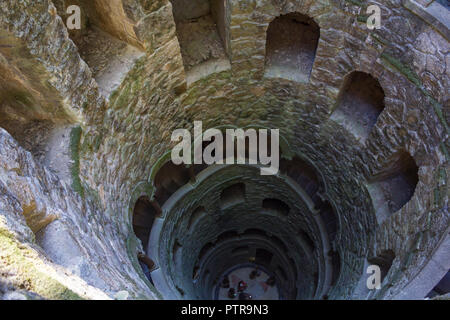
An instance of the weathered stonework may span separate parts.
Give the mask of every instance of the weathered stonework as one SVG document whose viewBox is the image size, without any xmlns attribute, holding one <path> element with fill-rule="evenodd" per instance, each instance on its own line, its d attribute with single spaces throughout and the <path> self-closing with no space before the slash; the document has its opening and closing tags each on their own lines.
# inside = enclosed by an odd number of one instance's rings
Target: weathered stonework
<svg viewBox="0 0 450 320">
<path fill-rule="evenodd" d="M 116 298 L 121 291 L 127 291 L 130 298 L 156 299 L 177 296 L 180 288 L 188 298 L 198 294 L 189 283 L 197 252 L 223 230 L 205 222 L 195 238 L 183 233 L 188 211 L 202 204 L 222 220 L 237 214 L 213 209 L 226 179 L 219 176 L 210 179 L 217 185 L 209 199 L 200 199 L 206 189 L 199 188 L 168 211 L 164 206 L 160 224 L 163 236 L 158 239 L 160 274 L 174 282 L 162 290 L 147 281 L 138 264 L 135 253 L 144 250 L 132 230 L 132 211 L 137 198 L 143 195 L 151 197 L 154 184 L 154 166 L 175 145 L 171 141 L 172 131 L 179 128 L 192 129 L 193 121 L 202 121 L 206 128 L 228 125 L 279 128 L 292 154 L 308 160 L 321 175 L 325 187 L 324 196 L 332 204 L 339 219 L 339 231 L 330 248 L 339 253 L 341 269 L 337 280 L 326 294 L 331 299 L 390 299 L 411 297 L 403 290 L 417 281 L 440 247 L 446 245 L 450 221 L 448 209 L 449 185 L 449 90 L 450 46 L 445 34 L 405 8 L 400 0 L 381 1 L 382 29 L 369 31 L 360 17 L 365 14 L 365 3 L 357 1 L 229 0 L 227 55 L 232 67 L 188 83 L 170 1 L 117 0 L 92 2 L 96 9 L 92 19 L 103 32 L 139 49 L 142 55 L 123 72 L 120 83 L 110 96 L 100 94 L 107 88 L 99 87 L 91 66 L 81 58 L 73 36 L 66 30 L 62 16 L 63 1 L 35 0 L 6 0 L 0 6 L 0 71 L 0 97 L 16 85 L 12 80 L 16 69 L 22 71 L 21 88 L 31 96 L 39 111 L 22 110 L 29 120 L 49 120 L 57 128 L 79 127 L 79 139 L 72 143 L 68 134 L 61 140 L 72 159 L 63 163 L 61 170 L 52 170 L 25 150 L 18 136 L 0 129 L 0 256 L 21 244 L 27 245 L 9 258 L 32 253 L 32 268 L 43 265 L 42 277 L 52 278 L 49 290 L 32 285 L 26 289 L 44 298 Z M 294 12 L 311 17 L 320 29 L 320 36 L 309 82 L 265 77 L 266 35 L 270 22 L 279 16 Z M 359 70 L 376 78 L 384 92 L 384 109 L 365 140 L 356 136 L 332 117 L 347 74 Z M 413 158 L 418 168 L 418 182 L 414 194 L 408 203 L 379 224 L 368 186 L 372 178 L 388 166 L 391 157 L 403 150 Z M 367 260 L 386 250 L 393 250 L 395 258 L 380 291 L 370 293 L 357 289 L 364 277 Z M 277 182 L 247 177 L 253 190 L 242 210 L 256 210 L 259 193 L 278 195 L 285 187 Z M 285 234 L 296 223 L 311 227 L 308 232 L 321 249 L 320 234 L 308 221 L 285 223 L 275 219 L 258 225 L 265 231 L 271 222 L 282 241 L 290 243 Z M 183 247 L 182 267 L 170 264 L 175 226 L 179 229 L 177 236 Z M 1 259 L 0 270 L 22 275 L 24 261 Z M 303 298 L 323 298 L 310 289 L 311 280 L 298 283 L 309 291 Z M 450 266 L 448 254 L 438 261 L 441 277 Z M 314 254 L 313 267 L 325 265 L 319 249 Z M 436 284 L 431 282 L 420 290 L 422 299 Z M 0 116 L 11 115 L 1 99 Z M 290 195 L 285 201 L 300 207 L 302 203 Z M 229 218 L 239 225 L 250 225 L 255 222 Z M 319 277 L 318 283 L 330 281 L 324 271 Z M 63 269 L 76 274 L 69 277 L 60 275 Z M 52 158 L 53 145 L 45 152 Z M 63 173 L 70 170 L 70 182 Z"/>
</svg>

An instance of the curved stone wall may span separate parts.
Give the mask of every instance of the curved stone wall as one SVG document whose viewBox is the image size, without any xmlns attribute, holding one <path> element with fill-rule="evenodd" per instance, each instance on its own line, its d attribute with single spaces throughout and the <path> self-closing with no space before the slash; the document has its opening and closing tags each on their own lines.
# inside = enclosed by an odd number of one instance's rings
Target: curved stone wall
<svg viewBox="0 0 450 320">
<path fill-rule="evenodd" d="M 149 254 L 157 261 L 164 272 L 166 280 L 173 288 L 182 287 L 186 297 L 193 297 L 192 289 L 183 284 L 192 282 L 192 272 L 197 267 L 202 267 L 205 259 L 203 249 L 212 242 L 216 248 L 223 234 L 232 231 L 245 237 L 246 231 L 253 229 L 265 233 L 278 239 L 278 250 L 271 250 L 274 255 L 282 255 L 283 259 L 293 259 L 299 267 L 305 287 L 298 287 L 299 294 L 307 292 L 312 285 L 304 279 L 313 279 L 313 273 L 319 274 L 319 282 L 321 286 L 330 281 L 331 265 L 323 260 L 330 247 L 324 225 L 307 194 L 294 181 L 279 182 L 284 178 L 261 179 L 258 168 L 245 168 L 227 166 L 222 169 L 212 167 L 201 172 L 195 185 L 183 187 L 162 207 L 167 214 L 162 222 L 152 230 L 152 241 L 160 243 L 149 247 Z M 290 208 L 288 215 L 275 211 L 269 211 L 261 206 L 266 198 L 282 199 Z M 301 242 L 297 240 L 297 235 L 300 231 L 307 232 L 314 241 L 316 249 L 313 255 L 308 261 Z M 229 203 L 224 207 L 223 191 L 235 187 L 240 184 L 245 184 L 240 200 L 226 199 Z M 200 206 L 205 210 L 196 217 L 196 222 L 188 228 L 190 217 Z M 209 269 L 212 277 L 216 277 L 228 268 L 216 268 L 216 270 Z M 215 263 L 220 265 L 230 258 L 222 254 L 221 259 L 217 258 Z M 173 249 L 175 244 L 180 247 L 175 255 Z M 233 246 L 238 246 L 246 242 L 242 239 Z M 305 198 L 306 202 L 302 203 L 301 198 Z"/>
<path fill-rule="evenodd" d="M 449 150 L 448 129 L 449 44 L 442 26 L 437 30 L 421 17 L 410 11 L 399 1 L 380 1 L 383 22 L 380 30 L 369 31 L 366 26 L 365 5 L 357 1 L 249 1 L 227 0 L 224 9 L 223 32 L 226 36 L 227 68 L 215 61 L 206 61 L 199 68 L 185 71 L 171 3 L 167 1 L 113 1 L 119 8 L 118 17 L 128 16 L 127 23 L 131 23 L 141 51 L 136 61 L 127 66 L 114 87 L 98 87 L 94 66 L 84 62 L 52 3 L 44 0 L 15 2 L 11 0 L 0 8 L 0 26 L 24 44 L 36 63 L 49 72 L 43 76 L 60 95 L 73 117 L 67 117 L 68 123 L 81 125 L 71 153 L 75 166 L 70 163 L 75 189 L 82 197 L 69 190 L 67 195 L 54 195 L 57 199 L 66 198 L 75 203 L 69 207 L 61 206 L 59 221 L 74 234 L 70 247 L 85 248 L 83 253 L 64 254 L 65 261 L 50 239 L 67 236 L 67 232 L 50 224 L 48 234 L 41 243 L 47 256 L 66 268 L 72 268 L 76 256 L 91 270 L 108 269 L 106 279 L 81 273 L 80 278 L 112 296 L 125 290 L 133 297 L 157 298 L 154 288 L 145 278 L 136 259 L 137 252 L 144 250 L 133 232 L 132 211 L 138 198 L 145 195 L 151 200 L 155 186 L 154 175 L 165 161 L 163 156 L 174 146 L 170 140 L 172 131 L 179 128 L 192 129 L 193 121 L 203 121 L 204 129 L 226 125 L 279 128 L 289 148 L 290 158 L 299 157 L 313 166 L 323 182 L 322 200 L 328 202 L 338 217 L 338 229 L 333 241 L 320 241 L 321 229 L 303 220 L 307 234 L 314 243 L 313 260 L 318 271 L 318 291 L 310 288 L 312 281 L 299 282 L 297 288 L 308 288 L 303 298 L 349 299 L 354 298 L 424 298 L 438 279 L 423 284 L 422 271 L 428 268 L 441 277 L 448 271 L 450 257 L 438 254 L 440 246 L 446 246 L 449 223 L 448 202 Z M 216 236 L 227 230 L 219 226 L 214 235 L 200 231 L 197 238 L 185 239 L 192 246 L 188 254 L 183 241 L 187 230 L 177 231 L 181 247 L 181 268 L 171 261 L 175 238 L 164 230 L 172 230 L 180 217 L 184 216 L 182 226 L 188 224 L 189 211 L 201 206 L 224 220 L 227 215 L 211 208 L 219 194 L 218 190 L 212 199 L 201 203 L 201 194 L 175 201 L 176 193 L 162 205 L 161 218 L 155 220 L 154 228 L 161 228 L 161 238 L 151 233 L 148 254 L 161 264 L 155 276 L 164 279 L 161 294 L 165 297 L 179 297 L 180 288 L 188 298 L 201 294 L 192 285 L 192 273 L 195 263 L 193 255 Z M 308 17 L 318 26 L 320 35 L 309 79 L 298 82 L 287 75 L 266 76 L 267 32 L 275 18 L 293 13 Z M 347 80 L 355 71 L 367 74 L 378 84 L 384 94 L 383 107 L 374 112 L 371 126 L 362 126 L 363 133 L 351 129 L 355 119 L 339 112 L 342 94 L 351 83 Z M 387 250 L 395 254 L 381 290 L 370 293 L 361 289 L 367 264 Z M 388 194 L 383 194 L 382 187 L 390 178 L 404 181 L 412 196 L 401 202 L 401 209 L 387 210 L 380 217 L 378 201 L 387 202 L 404 197 L 399 189 L 392 187 Z M 290 196 L 282 199 L 291 208 L 302 205 L 299 197 Z M 253 186 L 265 193 L 271 184 L 269 179 Z M 118 33 L 98 22 L 98 27 L 113 37 L 118 37 Z M 340 270 L 338 279 L 332 279 L 332 259 Z M 412 182 L 408 173 L 410 167 L 417 171 L 417 180 Z M 4 177 L 17 169 L 6 167 L 0 181 L 5 184 Z M 6 183 L 9 196 L 17 198 L 17 192 Z M 273 182 L 277 190 L 282 190 L 289 183 Z M 289 233 L 277 219 L 281 236 Z M 236 223 L 244 225 L 252 222 L 238 219 L 231 213 Z M 249 203 L 248 209 L 261 207 L 260 198 L 257 203 Z M 182 270 L 180 278 L 174 279 L 175 270 Z M 291 242 L 301 247 L 300 236 Z M 110 97 L 99 94 L 114 89 Z M 189 183 L 190 192 L 200 192 Z M 418 288 L 413 296 L 408 288 Z M 41 173 L 29 173 L 37 179 Z M 24 210 L 14 209 L 19 216 Z M 93 238 L 83 236 L 87 231 Z"/>
</svg>

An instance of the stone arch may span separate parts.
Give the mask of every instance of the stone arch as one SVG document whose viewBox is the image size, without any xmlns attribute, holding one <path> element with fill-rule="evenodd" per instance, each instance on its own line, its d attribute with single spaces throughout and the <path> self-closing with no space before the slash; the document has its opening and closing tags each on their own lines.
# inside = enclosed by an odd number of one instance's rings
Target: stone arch
<svg viewBox="0 0 450 320">
<path fill-rule="evenodd" d="M 238 183 L 230 186 L 222 190 L 220 198 L 221 207 L 222 209 L 226 209 L 241 203 L 245 202 L 245 184 L 243 183 Z"/>
<path fill-rule="evenodd" d="M 175 165 L 172 161 L 168 161 L 161 167 L 159 169 L 154 178 L 153 182 L 154 188 L 155 186 L 154 198 L 159 204 L 161 206 L 180 188 L 191 181 L 191 175 L 188 168 L 184 165 Z"/>
<path fill-rule="evenodd" d="M 213 73 L 226 70 L 232 68 L 228 58 L 230 45 L 229 34 L 229 2 L 226 0 L 170 0 L 172 5 L 173 15 L 175 21 L 178 40 L 180 47 L 188 84 L 192 83 L 203 77 Z"/>
<path fill-rule="evenodd" d="M 406 150 L 401 150 L 390 157 L 385 166 L 375 175 L 370 179 L 368 187 L 376 212 L 376 216 L 379 224 L 395 212 L 401 209 L 404 205 L 410 201 L 414 194 L 419 180 L 418 171 L 419 169 L 413 157 Z"/>
<path fill-rule="evenodd" d="M 210 242 L 203 246 L 198 255 L 197 261 L 201 261 L 209 251 L 215 247 L 215 244 L 211 242 Z"/>
<path fill-rule="evenodd" d="M 338 97 L 337 103 L 333 113 L 331 119 L 341 124 L 355 136 L 363 141 L 367 139 L 378 118 L 385 108 L 385 94 L 383 89 L 378 80 L 371 75 L 367 73 L 359 71 L 354 71 L 346 75 Z"/>
<path fill-rule="evenodd" d="M 149 198 L 147 196 L 143 196 L 138 199 L 135 204 L 133 210 L 132 222 L 133 230 L 136 236 L 142 243 L 145 251 L 147 249 L 151 230 L 153 226 L 154 221 L 157 216 L 157 213 Z"/>
<path fill-rule="evenodd" d="M 222 233 L 218 236 L 216 242 L 218 243 L 223 242 L 225 241 L 234 239 L 239 237 L 239 233 L 237 231 L 233 230 L 229 230 Z"/>
<path fill-rule="evenodd" d="M 231 255 L 236 255 L 249 254 L 249 246 L 240 246 L 233 248 L 231 251 Z"/>
<path fill-rule="evenodd" d="M 136 34 L 135 29 L 136 22 L 125 9 L 123 0 L 106 1 L 102 0 L 52 0 L 56 7 L 58 13 L 65 23 L 72 13 L 67 13 L 67 8 L 72 5 L 78 6 L 81 11 L 81 29 L 67 29 L 69 36 L 77 47 L 80 55 L 90 68 L 94 77 L 100 88 L 100 92 L 105 98 L 109 98 L 113 91 L 117 89 L 125 76 L 132 68 L 136 60 L 142 56 L 145 44 L 139 38 Z"/>
<path fill-rule="evenodd" d="M 322 177 L 318 172 L 317 169 L 308 162 L 299 157 L 293 157 L 292 161 L 283 159 L 280 163 L 280 171 L 285 174 L 297 183 L 309 195 L 311 199 L 314 203 L 316 205 L 322 202 L 319 194 L 325 192 L 325 188 Z"/>
<path fill-rule="evenodd" d="M 284 78 L 292 81 L 301 82 L 309 82 L 310 75 L 312 71 L 320 35 L 320 29 L 316 22 L 311 18 L 305 15 L 298 13 L 290 13 L 276 18 L 270 23 L 267 31 L 265 73 L 266 77 Z"/>
<path fill-rule="evenodd" d="M 305 245 L 308 252 L 310 255 L 315 250 L 315 246 L 314 242 L 308 234 L 308 233 L 301 229 L 299 229 L 298 232 L 298 237 L 300 237 Z"/>
<path fill-rule="evenodd" d="M 194 250 L 196 256 L 199 251 L 199 255 L 194 262 L 191 258 L 189 262 L 185 259 L 188 257 L 184 254 L 183 255 L 184 262 L 189 269 L 190 270 L 196 266 L 200 266 L 200 275 L 202 278 L 203 270 L 207 269 L 211 270 L 212 266 L 201 263 L 201 261 L 206 261 L 211 258 L 213 254 L 219 254 L 216 252 L 224 252 L 223 255 L 228 255 L 234 259 L 240 259 L 245 262 L 254 261 L 256 247 L 259 247 L 258 242 L 270 243 L 270 251 L 276 256 L 273 265 L 268 266 L 272 269 L 281 262 L 283 266 L 290 266 L 283 257 L 278 256 L 278 253 L 282 252 L 286 252 L 292 248 L 290 248 L 291 244 L 289 243 L 289 248 L 286 246 L 288 242 L 284 243 L 280 241 L 287 241 L 287 239 L 276 238 L 272 237 L 275 235 L 263 231 L 264 228 L 251 228 L 249 229 L 243 228 L 242 233 L 239 229 L 239 237 L 233 240 L 234 234 L 230 234 L 230 239 L 222 242 L 217 242 L 216 234 L 208 239 L 209 244 L 205 246 L 203 241 Z M 196 184 L 185 188 L 175 195 L 173 199 L 177 199 L 182 196 L 185 192 L 187 193 L 191 190 L 195 189 L 195 186 L 200 186 L 210 173 L 211 174 L 226 170 L 226 166 L 217 166 L 215 167 L 210 167 L 205 170 L 204 174 L 200 175 Z M 325 266 L 317 271 L 320 273 L 318 290 L 319 294 L 327 291 L 328 285 L 328 276 L 322 274 L 324 273 L 328 274 L 328 269 L 331 278 L 331 261 L 325 261 Z M 319 227 L 321 236 L 320 242 L 315 243 L 321 250 L 307 256 L 314 257 L 324 254 L 327 254 L 330 250 L 327 239 L 325 227 Z M 242 247 L 242 243 L 250 239 L 247 249 L 239 250 L 233 254 L 231 253 L 235 247 Z M 168 214 L 165 219 L 167 219 L 171 213 L 170 206 L 176 205 L 176 201 L 171 200 L 166 209 Z M 200 206 L 205 206 L 205 202 L 202 202 L 193 204 L 188 210 L 194 210 Z M 170 280 L 176 283 L 177 279 L 173 278 L 174 279 L 167 279 L 163 285 L 157 284 L 158 289 L 164 288 L 165 284 L 170 284 Z M 231 186 L 241 181 L 233 179 L 227 182 L 225 186 Z M 284 269 L 288 275 L 289 273 L 289 279 L 293 279 L 291 268 L 287 267 Z M 295 286 L 301 286 L 301 283 L 294 284 L 294 281 L 289 281 L 288 287 Z M 166 267 L 163 261 L 167 258 L 161 257 L 159 258 L 165 259 L 157 262 L 161 264 L 162 268 Z M 192 284 L 192 276 L 189 271 L 186 277 Z M 216 200 L 220 199 L 220 189 L 218 193 L 214 190 L 214 195 L 219 197 L 219 199 L 215 198 Z M 189 214 L 183 214 L 187 222 L 190 216 Z M 192 290 L 198 290 L 193 288 L 198 287 L 199 283 L 194 283 Z M 227 228 L 222 230 L 219 234 L 227 230 L 232 230 L 232 228 Z M 314 216 L 320 220 L 318 214 Z M 193 233 L 194 229 L 190 229 L 190 233 Z M 318 225 L 322 223 L 317 220 Z M 241 206 L 236 206 L 235 210 Z M 323 247 L 324 248 L 319 244 L 323 243 Z M 171 246 L 169 250 L 173 250 Z M 160 277 L 155 274 L 155 277 Z M 173 261 L 168 257 L 171 262 Z M 188 289 L 186 292 L 190 292 Z"/>
<path fill-rule="evenodd" d="M 153 289 L 153 282 L 151 274 L 156 268 L 155 261 L 148 256 L 147 252 L 150 242 L 150 238 L 158 213 L 154 206 L 147 195 L 145 195 L 144 190 L 148 190 L 149 186 L 145 183 L 142 183 L 137 186 L 131 199 L 135 203 L 130 207 L 131 223 L 132 235 L 129 236 L 127 242 L 127 251 L 135 269 L 144 281 Z"/>
<path fill-rule="evenodd" d="M 290 208 L 286 203 L 278 199 L 271 199 L 267 198 L 263 200 L 262 204 L 262 208 L 269 212 L 276 213 L 274 214 L 279 214 L 282 216 L 286 216 L 289 214 Z"/>
<path fill-rule="evenodd" d="M 165 202 L 180 188 L 190 182 L 195 182 L 195 166 L 175 165 L 171 159 L 171 151 L 168 151 L 158 159 L 152 167 L 150 172 L 149 183 L 152 187 L 151 198 L 152 203 L 158 211 L 160 216 L 162 213 L 162 208 Z"/>
<path fill-rule="evenodd" d="M 394 251 L 390 250 L 382 250 L 377 256 L 368 258 L 369 265 L 370 264 L 379 266 L 381 273 L 381 283 L 382 283 L 388 274 L 395 258 L 395 254 Z"/>
<path fill-rule="evenodd" d="M 76 5 L 80 7 L 81 11 L 81 17 L 82 23 L 81 30 L 69 30 L 69 34 L 74 41 L 78 42 L 80 38 L 85 36 L 89 28 L 98 28 L 116 38 L 139 48 L 143 48 L 143 44 L 136 34 L 134 28 L 136 21 L 125 9 L 123 0 L 106 1 L 102 0 L 52 0 L 59 14 L 65 22 L 69 15 L 67 8 L 72 5 Z M 137 2 L 133 5 L 138 5 Z"/>
</svg>

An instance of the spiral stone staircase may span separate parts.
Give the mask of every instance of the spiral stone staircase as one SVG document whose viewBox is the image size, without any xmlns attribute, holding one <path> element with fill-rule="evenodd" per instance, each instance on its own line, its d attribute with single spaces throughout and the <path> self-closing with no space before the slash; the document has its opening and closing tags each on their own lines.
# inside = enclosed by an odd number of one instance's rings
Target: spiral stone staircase
<svg viewBox="0 0 450 320">
<path fill-rule="evenodd" d="M 382 9 L 381 29 L 368 30 L 365 0 L 352 0 L 2 0 L 0 12 L 0 299 L 214 299 L 222 278 L 233 270 L 256 266 L 275 279 L 279 299 L 448 299 L 450 290 L 449 138 L 450 18 L 447 2 L 428 0 L 381 0 L 375 3 Z M 192 130 L 194 121 L 202 121 L 204 128 L 271 128 L 280 130 L 281 164 L 277 176 L 262 176 L 256 165 L 176 165 L 171 161 L 172 131 L 182 128 Z M 66 26 L 69 5 L 78 5 L 82 11 L 82 30 L 69 30 Z M 370 264 L 381 267 L 381 290 L 369 290 L 366 284 Z M 158 267 L 148 275 L 137 258 L 143 251 Z"/>
</svg>

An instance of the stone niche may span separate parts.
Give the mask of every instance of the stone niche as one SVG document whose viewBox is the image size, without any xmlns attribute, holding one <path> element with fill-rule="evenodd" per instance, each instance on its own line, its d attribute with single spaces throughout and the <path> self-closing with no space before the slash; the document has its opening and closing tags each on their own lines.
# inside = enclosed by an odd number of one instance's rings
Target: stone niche
<svg viewBox="0 0 450 320">
<path fill-rule="evenodd" d="M 369 181 L 368 190 L 372 198 L 373 203 L 376 210 L 376 216 L 379 224 L 391 215 L 401 209 L 404 205 L 410 201 L 415 192 L 416 187 L 419 180 L 418 175 L 418 168 L 413 158 L 405 151 L 400 151 L 391 157 L 384 168 Z"/>
<path fill-rule="evenodd" d="M 140 197 L 136 203 L 133 212 L 133 230 L 138 239 L 140 239 L 145 249 L 147 248 L 151 230 L 156 216 L 156 212 L 151 203 L 148 197 Z"/>
<path fill-rule="evenodd" d="M 385 108 L 384 99 L 384 92 L 378 81 L 369 74 L 361 72 L 353 72 L 345 77 L 343 88 L 341 90 L 337 105 L 331 117 L 331 119 L 341 124 L 353 134 L 357 138 L 364 142 L 368 137 L 372 129 L 375 125 L 379 116 Z"/>
<path fill-rule="evenodd" d="M 160 168 L 155 176 L 154 184 L 155 190 L 155 199 L 159 204 L 161 206 L 182 186 L 188 183 L 191 177 L 189 169 L 184 165 L 176 165 L 171 161 L 169 161 Z"/>
<path fill-rule="evenodd" d="M 67 8 L 73 5 L 79 6 L 81 10 L 81 20 L 82 24 L 80 30 L 69 30 L 70 36 L 75 42 L 79 42 L 81 38 L 85 37 L 91 28 L 95 26 L 103 31 L 116 38 L 127 43 L 139 48 L 142 48 L 142 43 L 135 34 L 134 27 L 134 23 L 127 14 L 124 9 L 123 0 L 52 0 L 59 14 L 65 22 L 71 13 L 67 13 Z"/>
<path fill-rule="evenodd" d="M 113 0 L 109 1 L 103 0 L 53 0 L 59 14 L 65 23 L 70 15 L 66 10 L 72 5 L 78 6 L 81 10 L 81 29 L 68 30 L 69 36 L 78 48 L 79 53 L 82 58 L 89 66 L 99 86 L 101 94 L 107 99 L 114 90 L 118 88 L 124 77 L 132 67 L 137 59 L 143 55 L 143 44 L 138 38 L 134 30 L 134 23 L 127 15 L 124 10 L 122 0 Z"/>
<path fill-rule="evenodd" d="M 222 192 L 220 202 L 221 200 L 221 208 L 223 209 L 227 209 L 241 203 L 245 202 L 245 184 L 241 183 L 239 183 L 231 186 L 223 190 Z"/>
<path fill-rule="evenodd" d="M 320 34 L 320 29 L 313 19 L 298 13 L 291 13 L 276 18 L 271 22 L 267 31 L 265 71 L 265 76 L 271 78 L 282 78 L 293 81 L 300 82 L 309 82 L 310 75 L 312 71 L 313 66 Z"/>
<path fill-rule="evenodd" d="M 391 250 L 385 250 L 381 252 L 377 255 L 378 256 L 368 258 L 368 263 L 371 265 L 376 265 L 380 267 L 381 275 L 381 282 L 383 282 L 386 276 L 387 276 L 395 258 L 395 253 Z"/>
<path fill-rule="evenodd" d="M 193 82 L 209 74 L 222 71 L 231 68 L 229 60 L 229 19 L 227 18 L 228 8 L 228 0 L 171 0 L 180 48 L 187 77 L 188 84 Z"/>
<path fill-rule="evenodd" d="M 278 214 L 282 216 L 287 216 L 289 213 L 290 209 L 288 205 L 282 201 L 278 199 L 264 199 L 262 203 L 262 206 L 264 210 L 274 214 Z"/>
</svg>

